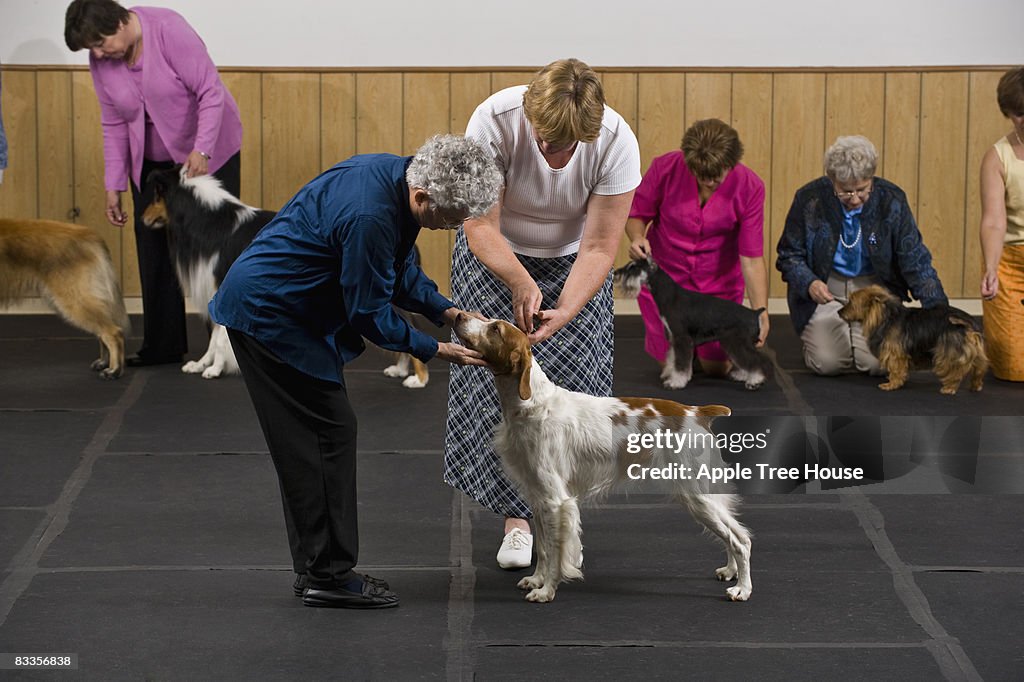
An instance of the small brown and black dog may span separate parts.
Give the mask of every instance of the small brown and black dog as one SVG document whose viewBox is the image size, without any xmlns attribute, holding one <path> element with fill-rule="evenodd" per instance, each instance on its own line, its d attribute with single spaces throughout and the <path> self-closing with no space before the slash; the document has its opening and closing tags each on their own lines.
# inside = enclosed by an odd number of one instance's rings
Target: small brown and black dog
<svg viewBox="0 0 1024 682">
<path fill-rule="evenodd" d="M 98 337 L 100 344 L 100 357 L 91 366 L 103 379 L 115 379 L 121 376 L 124 363 L 124 343 L 129 324 L 120 287 L 106 244 L 96 231 L 86 226 L 46 220 L 22 220 L 0 219 L 0 307 L 30 296 L 42 296 L 71 324 Z"/>
<path fill-rule="evenodd" d="M 854 292 L 838 314 L 847 322 L 860 322 L 870 349 L 888 374 L 888 381 L 879 385 L 882 390 L 896 390 L 904 385 L 911 370 L 931 368 L 942 381 L 941 394 L 952 395 L 956 393 L 963 378 L 970 374 L 970 390 L 980 392 L 988 365 L 983 338 L 973 318 L 962 310 L 949 306 L 938 306 L 926 309 L 904 307 L 899 298 L 881 286 L 873 285 Z"/>
</svg>

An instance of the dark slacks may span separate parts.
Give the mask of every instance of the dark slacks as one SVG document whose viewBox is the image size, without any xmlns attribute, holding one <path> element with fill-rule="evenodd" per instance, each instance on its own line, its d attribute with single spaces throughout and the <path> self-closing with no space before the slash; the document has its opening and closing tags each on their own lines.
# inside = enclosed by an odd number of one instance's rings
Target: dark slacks
<svg viewBox="0 0 1024 682">
<path fill-rule="evenodd" d="M 240 369 L 260 423 L 278 476 L 294 569 L 298 573 L 306 573 L 312 587 L 332 589 L 356 578 L 352 571 L 358 559 L 356 418 L 350 404 L 345 386 L 312 377 L 283 362 L 256 340 L 244 333 L 229 328 L 228 333 Z"/>
<path fill-rule="evenodd" d="M 134 207 L 134 223 L 144 316 L 143 323 L 143 342 L 138 354 L 142 359 L 157 361 L 182 356 L 187 350 L 186 320 L 183 295 L 170 257 L 166 230 L 146 228 L 142 220 L 142 215 L 152 196 L 147 181 L 152 170 L 171 168 L 175 163 L 146 160 L 142 164 L 141 187 L 131 184 Z M 240 153 L 237 153 L 213 174 L 231 194 L 238 197 L 240 193 Z"/>
</svg>

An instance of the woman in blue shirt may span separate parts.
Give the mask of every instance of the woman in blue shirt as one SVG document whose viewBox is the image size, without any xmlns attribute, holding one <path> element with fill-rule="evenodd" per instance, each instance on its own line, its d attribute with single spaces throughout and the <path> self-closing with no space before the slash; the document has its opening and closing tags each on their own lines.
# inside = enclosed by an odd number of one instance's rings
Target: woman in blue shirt
<svg viewBox="0 0 1024 682">
<path fill-rule="evenodd" d="M 842 136 L 827 150 L 824 159 L 825 176 L 811 182 L 797 191 L 777 248 L 777 266 L 788 285 L 788 303 L 793 324 L 802 341 L 805 364 L 817 374 L 832 375 L 850 371 L 881 373 L 877 359 L 872 355 L 858 325 L 852 327 L 837 314 L 851 292 L 872 284 L 881 284 L 904 300 L 909 300 L 908 291 L 926 307 L 948 303 L 903 191 L 896 185 L 874 175 L 878 158 L 874 145 L 864 136 Z"/>
<path fill-rule="evenodd" d="M 424 362 L 435 356 L 453 363 L 485 365 L 479 354 L 457 344 L 438 341 L 408 325 L 392 306 L 419 313 L 439 325 L 452 321 L 459 312 L 415 263 L 413 246 L 420 229 L 455 229 L 467 218 L 483 216 L 497 201 L 503 180 L 492 159 L 471 139 L 451 135 L 432 138 L 412 158 L 381 154 L 354 156 L 318 176 L 289 201 L 232 266 L 209 308 L 212 319 L 228 328 L 229 336 L 279 476 L 296 579 L 294 588 L 308 607 L 383 608 L 398 606 L 398 598 L 383 581 L 354 573 L 358 551 L 356 504 L 356 420 L 345 389 L 342 367 L 365 349 L 363 337 L 384 348 L 410 353 Z"/>
</svg>

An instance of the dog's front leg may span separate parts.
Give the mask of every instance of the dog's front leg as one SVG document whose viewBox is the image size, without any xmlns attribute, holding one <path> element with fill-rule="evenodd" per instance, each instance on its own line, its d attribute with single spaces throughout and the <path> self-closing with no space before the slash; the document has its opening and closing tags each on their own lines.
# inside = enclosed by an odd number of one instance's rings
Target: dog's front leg
<svg viewBox="0 0 1024 682">
<path fill-rule="evenodd" d="M 537 578 L 540 584 L 529 591 L 526 595 L 526 600 L 537 603 L 545 603 L 553 600 L 561 578 L 560 573 L 561 558 L 563 551 L 558 504 L 549 500 L 541 509 L 534 508 L 535 527 L 542 530 L 536 539 L 538 546 L 538 568 L 533 577 Z"/>
<path fill-rule="evenodd" d="M 544 583 L 543 575 L 550 557 L 545 536 L 545 524 L 541 522 L 544 512 L 534 508 L 534 516 L 532 521 L 534 540 L 534 546 L 537 558 L 534 573 L 521 579 L 516 585 L 520 589 L 529 591 L 542 587 Z"/>
</svg>

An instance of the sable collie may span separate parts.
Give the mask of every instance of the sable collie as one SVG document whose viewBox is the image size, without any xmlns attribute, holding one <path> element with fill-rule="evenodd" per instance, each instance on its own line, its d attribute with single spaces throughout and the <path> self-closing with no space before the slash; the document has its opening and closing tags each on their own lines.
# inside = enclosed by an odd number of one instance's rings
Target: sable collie
<svg viewBox="0 0 1024 682">
<path fill-rule="evenodd" d="M 551 382 L 533 357 L 527 335 L 510 323 L 499 320 L 481 320 L 460 312 L 453 327 L 462 344 L 481 353 L 491 366 L 503 416 L 495 432 L 494 445 L 505 471 L 529 503 L 533 512 L 537 544 L 537 564 L 535 573 L 518 581 L 529 602 L 551 602 L 561 581 L 582 578 L 581 501 L 602 495 L 616 484 L 627 480 L 632 467 L 695 466 L 696 460 L 706 453 L 709 459 L 718 453 L 695 447 L 628 449 L 629 436 L 649 435 L 667 425 L 684 426 L 689 433 L 709 434 L 712 419 L 732 413 L 723 405 L 690 406 L 663 399 L 599 397 L 566 390 Z M 672 481 L 671 489 L 693 517 L 725 545 L 728 563 L 715 571 L 719 581 L 738 580 L 725 591 L 731 601 L 747 601 L 752 591 L 750 572 L 751 541 L 749 532 L 735 517 L 736 498 L 728 494 L 712 494 L 692 480 Z"/>
<path fill-rule="evenodd" d="M 853 292 L 838 313 L 843 320 L 860 322 L 870 349 L 888 374 L 888 381 L 878 385 L 880 389 L 889 391 L 901 388 L 907 380 L 910 371 L 916 368 L 931 368 L 941 381 L 941 394 L 952 395 L 956 393 L 963 379 L 969 374 L 971 391 L 981 391 L 988 364 L 983 337 L 974 320 L 966 312 L 954 307 L 943 305 L 925 309 L 904 307 L 900 299 L 882 286 L 873 285 Z"/>
<path fill-rule="evenodd" d="M 210 175 L 187 178 L 180 165 L 170 169 L 153 171 L 147 180 L 154 194 L 143 215 L 143 222 L 148 228 L 166 228 L 170 254 L 183 292 L 203 316 L 208 316 L 207 306 L 233 263 L 263 227 L 274 217 L 277 213 L 247 206 L 225 190 L 218 179 Z M 203 378 L 215 378 L 225 374 L 238 374 L 239 370 L 225 328 L 214 323 L 207 352 L 198 360 L 186 363 L 181 370 L 186 373 L 202 373 Z"/>
<path fill-rule="evenodd" d="M 116 379 L 122 375 L 124 363 L 124 341 L 129 325 L 120 287 L 105 242 L 94 230 L 86 226 L 46 220 L 20 220 L 0 219 L 0 305 L 7 305 L 26 296 L 43 296 L 64 319 L 75 326 L 96 336 L 100 342 L 100 357 L 90 365 L 103 379 Z"/>
</svg>

